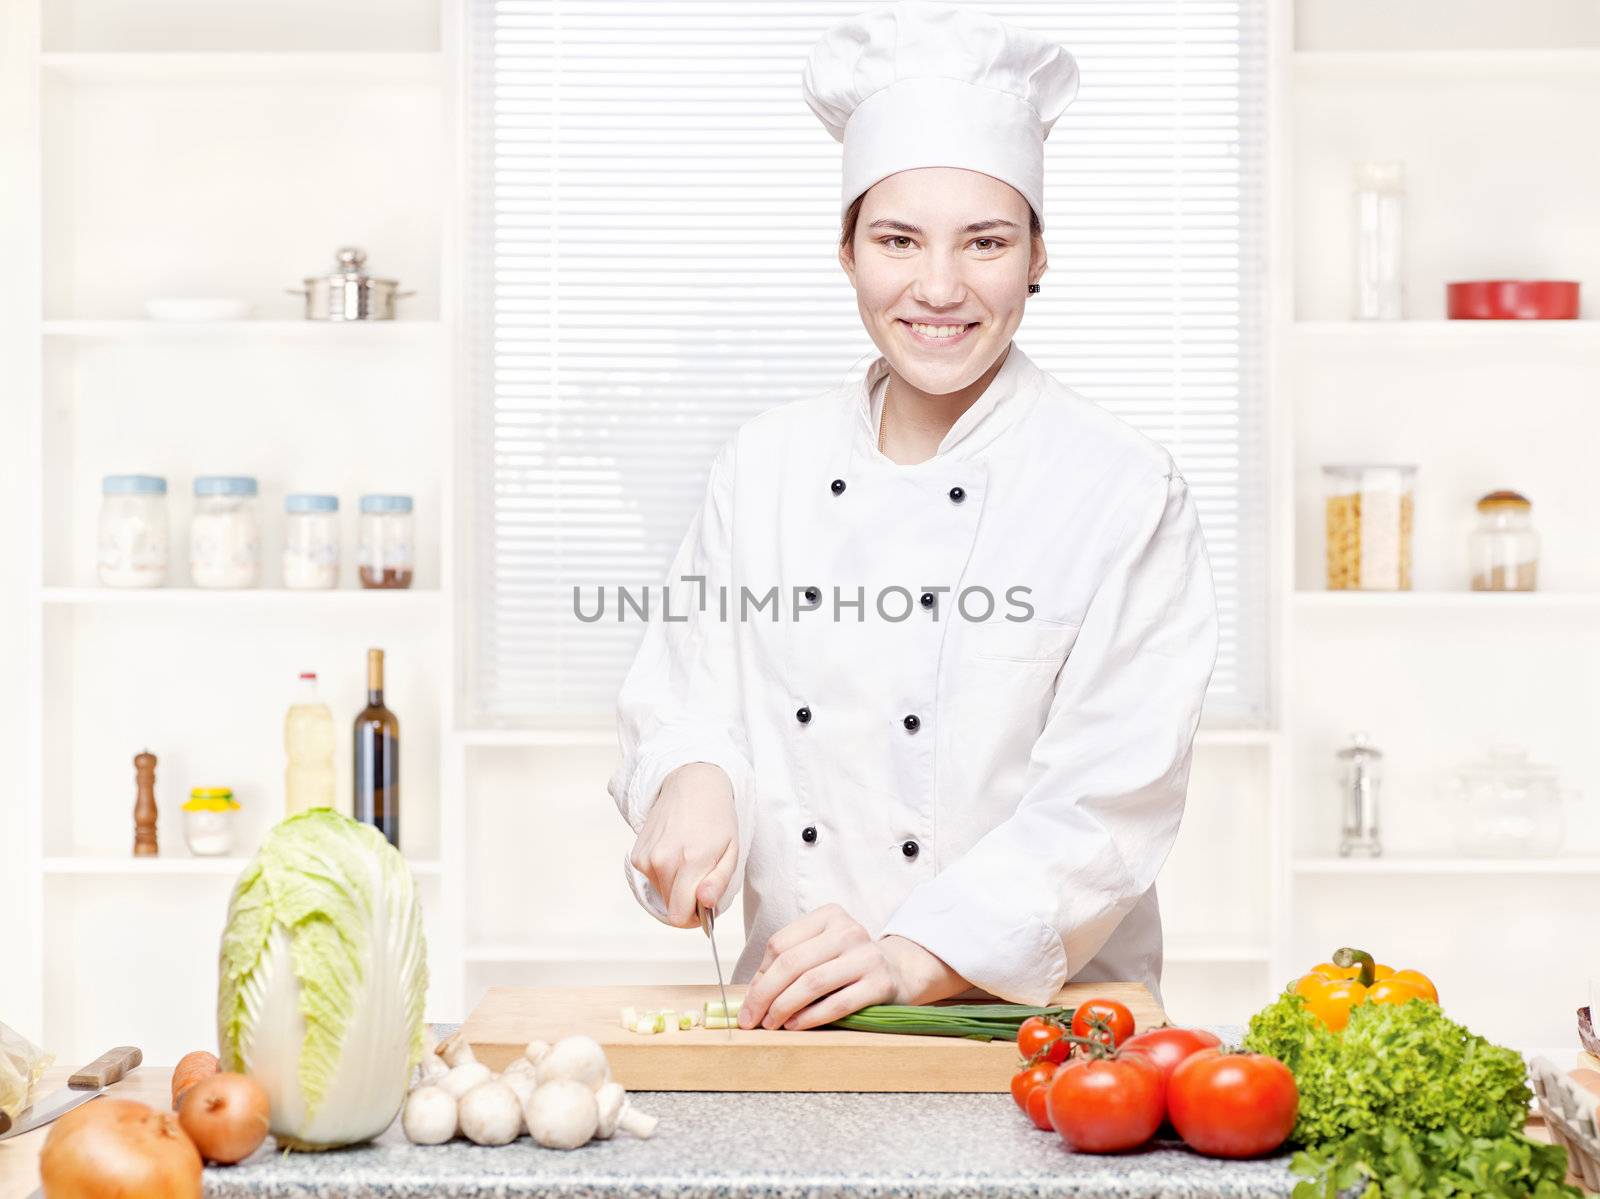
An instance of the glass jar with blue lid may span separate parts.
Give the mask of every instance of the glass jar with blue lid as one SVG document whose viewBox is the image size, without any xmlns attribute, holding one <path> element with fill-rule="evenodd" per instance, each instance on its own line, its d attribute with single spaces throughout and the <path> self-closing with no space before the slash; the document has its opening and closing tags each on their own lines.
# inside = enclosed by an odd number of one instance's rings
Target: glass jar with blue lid
<svg viewBox="0 0 1600 1199">
<path fill-rule="evenodd" d="M 257 511 L 258 483 L 252 476 L 207 475 L 197 477 L 194 482 L 195 507 L 190 529 L 190 566 L 193 583 L 200 588 L 249 588 L 258 586 L 260 579 L 260 538 Z"/>
<path fill-rule="evenodd" d="M 106 475 L 102 482 L 102 498 L 97 531 L 97 575 L 102 586 L 124 588 L 157 587 L 165 585 L 168 559 L 169 537 L 166 496 L 167 486 L 164 477 L 140 474 Z"/>
<path fill-rule="evenodd" d="M 368 494 L 361 497 L 358 556 L 359 576 L 363 588 L 393 589 L 410 587 L 414 571 L 413 502 L 410 495 Z"/>
<path fill-rule="evenodd" d="M 282 560 L 284 585 L 291 589 L 332 589 L 338 586 L 341 543 L 337 496 L 324 494 L 290 494 L 285 497 L 284 547 Z"/>
</svg>

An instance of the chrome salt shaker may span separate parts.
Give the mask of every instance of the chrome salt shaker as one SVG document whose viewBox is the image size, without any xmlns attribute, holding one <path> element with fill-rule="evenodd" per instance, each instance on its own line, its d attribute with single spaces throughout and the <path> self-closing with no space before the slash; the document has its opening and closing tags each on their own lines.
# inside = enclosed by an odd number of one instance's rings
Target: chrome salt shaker
<svg viewBox="0 0 1600 1199">
<path fill-rule="evenodd" d="M 1336 757 L 1341 763 L 1341 786 L 1343 797 L 1343 826 L 1339 852 L 1342 857 L 1357 856 L 1374 857 L 1381 856 L 1378 816 L 1378 800 L 1382 755 L 1380 751 L 1371 745 L 1366 734 L 1357 732 L 1352 734 L 1350 744 L 1337 752 Z"/>
</svg>

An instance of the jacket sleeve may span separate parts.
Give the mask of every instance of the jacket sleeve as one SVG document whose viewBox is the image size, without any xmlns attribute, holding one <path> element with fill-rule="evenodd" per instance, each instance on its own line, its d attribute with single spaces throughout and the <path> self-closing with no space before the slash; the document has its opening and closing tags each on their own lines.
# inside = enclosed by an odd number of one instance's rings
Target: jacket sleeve
<svg viewBox="0 0 1600 1199">
<path fill-rule="evenodd" d="M 1213 582 L 1195 507 L 1183 477 L 1174 470 L 1152 482 L 1147 478 L 1129 500 L 1129 515 L 1110 550 L 1110 565 L 1087 608 L 1030 759 L 1023 793 L 1016 811 L 932 879 L 917 887 L 887 923 L 883 933 L 904 936 L 933 952 L 972 984 L 1011 1001 L 1042 1005 L 1099 951 L 1123 917 L 1153 883 L 1174 842 L 1184 805 L 1194 737 L 1218 650 L 1218 621 Z"/>
<path fill-rule="evenodd" d="M 752 837 L 754 790 L 748 743 L 741 714 L 734 625 L 721 614 L 736 611 L 731 592 L 732 501 L 736 443 L 730 439 L 713 460 L 703 501 L 672 561 L 663 593 L 652 593 L 647 626 L 618 696 L 618 720 L 621 760 L 607 785 L 610 794 L 633 831 L 640 831 L 667 774 L 688 762 L 706 762 L 722 768 L 732 784 L 739 838 L 738 864 L 716 914 L 726 911 L 741 886 Z M 664 900 L 625 854 L 623 864 L 629 886 L 642 906 L 661 921 L 668 920 Z M 657 603 L 663 594 L 670 598 L 666 609 Z"/>
</svg>

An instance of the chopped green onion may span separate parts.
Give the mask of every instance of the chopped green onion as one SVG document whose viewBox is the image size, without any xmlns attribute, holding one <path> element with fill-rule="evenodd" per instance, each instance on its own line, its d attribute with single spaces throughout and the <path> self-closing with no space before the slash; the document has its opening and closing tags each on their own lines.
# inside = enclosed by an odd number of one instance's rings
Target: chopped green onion
<svg viewBox="0 0 1600 1199">
<path fill-rule="evenodd" d="M 644 1016 L 638 1020 L 633 1031 L 642 1034 L 653 1034 L 658 1032 L 656 1018 L 648 1016 Z"/>
<path fill-rule="evenodd" d="M 680 1031 L 689 1030 L 695 1027 L 696 1021 L 694 1014 L 690 1012 L 683 1012 L 678 1015 L 677 1020 L 677 1027 Z"/>
<path fill-rule="evenodd" d="M 1069 1024 L 1074 1009 L 1004 1004 L 974 1004 L 970 1005 L 872 1005 L 825 1027 L 881 1033 L 963 1037 L 982 1041 L 1001 1040 L 1015 1041 L 1018 1029 L 1024 1020 L 1034 1016 L 1045 1016 Z"/>
<path fill-rule="evenodd" d="M 706 1016 L 704 1023 L 705 1029 L 729 1029 L 738 1027 L 737 1018 L 724 1016 Z"/>
<path fill-rule="evenodd" d="M 639 1020 L 639 1015 L 633 1007 L 623 1007 L 621 1014 L 621 1019 L 622 1027 L 629 1031 L 633 1031 Z"/>
<path fill-rule="evenodd" d="M 707 1001 L 704 1005 L 704 1014 L 708 1019 L 714 1017 L 736 1017 L 742 1005 L 742 1000 L 738 1000 L 731 1003 L 725 1004 L 720 1001 Z"/>
</svg>

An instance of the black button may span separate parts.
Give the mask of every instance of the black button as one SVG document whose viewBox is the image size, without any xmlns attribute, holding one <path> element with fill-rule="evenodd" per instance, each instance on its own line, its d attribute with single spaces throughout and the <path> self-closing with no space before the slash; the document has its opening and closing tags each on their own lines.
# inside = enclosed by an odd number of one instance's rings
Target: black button
<svg viewBox="0 0 1600 1199">
<path fill-rule="evenodd" d="M 817 839 L 818 833 L 815 826 L 806 826 L 802 831 L 802 840 L 808 844 L 814 844 Z"/>
<path fill-rule="evenodd" d="M 956 486 L 951 488 L 948 494 L 951 501 L 957 503 L 962 502 L 965 498 L 966 494 L 963 488 L 959 486 Z"/>
<path fill-rule="evenodd" d="M 901 847 L 903 855 L 909 859 L 913 859 L 918 855 L 920 848 L 918 844 L 915 840 L 907 840 Z"/>
<path fill-rule="evenodd" d="M 920 726 L 920 718 L 914 714 L 909 714 L 903 718 L 903 724 L 907 731 L 915 732 Z"/>
<path fill-rule="evenodd" d="M 814 604 L 818 603 L 820 598 L 820 593 L 818 589 L 813 587 L 809 587 L 804 590 L 803 594 L 807 603 Z"/>
<path fill-rule="evenodd" d="M 924 592 L 920 597 L 920 603 L 925 608 L 930 608 L 934 606 L 935 600 L 934 594 L 930 592 Z"/>
<path fill-rule="evenodd" d="M 833 495 L 840 495 L 846 488 L 846 482 L 842 479 L 834 479 L 830 485 Z"/>
<path fill-rule="evenodd" d="M 796 711 L 796 719 L 802 724 L 810 722 L 812 714 L 809 707 L 803 706 Z"/>
</svg>

